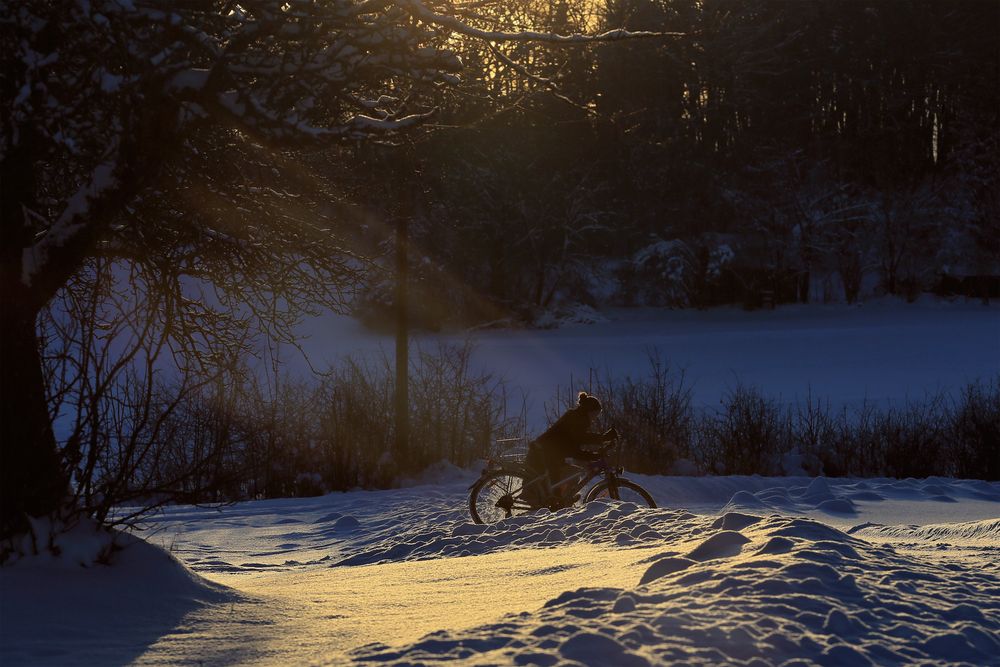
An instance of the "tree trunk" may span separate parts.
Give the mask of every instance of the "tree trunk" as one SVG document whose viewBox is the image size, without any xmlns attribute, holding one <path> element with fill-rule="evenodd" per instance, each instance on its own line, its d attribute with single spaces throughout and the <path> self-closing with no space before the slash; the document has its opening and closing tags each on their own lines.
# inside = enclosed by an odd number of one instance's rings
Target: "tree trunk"
<svg viewBox="0 0 1000 667">
<path fill-rule="evenodd" d="M 408 278 L 408 233 L 407 216 L 412 214 L 417 209 L 413 204 L 416 195 L 411 195 L 410 205 L 397 220 L 396 241 L 396 272 L 395 297 L 396 323 L 395 342 L 394 451 L 396 472 L 408 471 L 411 457 L 410 447 L 409 398 L 409 353 L 408 344 L 410 311 L 407 286 Z"/>
<path fill-rule="evenodd" d="M 45 515 L 55 510 L 63 499 L 67 486 L 57 449 L 48 408 L 36 323 L 41 304 L 37 291 L 22 283 L 22 249 L 31 243 L 33 235 L 31 228 L 24 223 L 23 207 L 34 189 L 31 133 L 23 133 L 21 144 L 4 146 L 6 154 L 0 164 L 0 540 L 19 533 L 28 527 L 27 517 Z"/>
<path fill-rule="evenodd" d="M 0 431 L 0 497 L 2 501 L 2 516 L 0 520 L 0 538 L 5 538 L 27 529 L 27 516 L 43 516 L 57 509 L 66 494 L 67 480 L 62 468 L 49 414 L 36 329 L 36 314 L 34 308 L 21 303 L 8 284 L 3 287 L 3 314 L 0 318 Z"/>
<path fill-rule="evenodd" d="M 808 303 L 809 301 L 811 277 L 811 274 L 808 268 L 801 272 L 798 277 L 797 292 L 798 301 L 801 303 Z"/>
</svg>

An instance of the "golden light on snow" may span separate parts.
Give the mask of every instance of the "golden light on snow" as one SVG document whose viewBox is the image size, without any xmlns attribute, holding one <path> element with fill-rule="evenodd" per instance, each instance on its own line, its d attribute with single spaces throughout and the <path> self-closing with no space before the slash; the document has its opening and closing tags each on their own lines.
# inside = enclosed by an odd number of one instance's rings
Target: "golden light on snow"
<svg viewBox="0 0 1000 667">
<path fill-rule="evenodd" d="M 208 578 L 235 589 L 248 597 L 227 610 L 218 608 L 192 614 L 177 631 L 155 643 L 139 663 L 192 655 L 190 642 L 203 652 L 206 646 L 219 657 L 237 655 L 251 664 L 310 664 L 316 655 L 326 655 L 332 665 L 343 661 L 343 650 L 375 642 L 402 646 L 438 630 L 460 630 L 498 621 L 503 615 L 534 611 L 564 591 L 585 587 L 634 588 L 648 565 L 640 562 L 650 554 L 649 549 L 611 549 L 588 544 L 569 544 L 556 549 L 514 549 L 484 555 L 342 567 L 311 567 L 296 571 L 226 574 L 206 573 Z M 199 632 L 199 627 L 214 626 L 218 637 L 209 644 Z M 201 656 L 209 664 L 213 663 L 212 654 Z M 228 626 L 225 632 L 218 633 L 219 623 Z"/>
</svg>

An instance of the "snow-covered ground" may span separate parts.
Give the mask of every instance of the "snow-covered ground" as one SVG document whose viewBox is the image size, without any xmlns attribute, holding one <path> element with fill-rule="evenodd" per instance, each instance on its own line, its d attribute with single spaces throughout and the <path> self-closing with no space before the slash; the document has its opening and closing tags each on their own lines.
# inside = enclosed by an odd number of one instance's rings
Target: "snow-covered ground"
<svg viewBox="0 0 1000 667">
<path fill-rule="evenodd" d="M 838 406 L 866 400 L 880 402 L 924 399 L 929 392 L 951 391 L 973 380 L 995 378 L 1000 371 L 1000 305 L 983 306 L 977 301 L 946 301 L 927 297 L 913 305 L 889 299 L 856 305 L 786 305 L 773 310 L 746 311 L 735 307 L 706 310 L 630 309 L 605 312 L 594 323 L 568 324 L 549 330 L 488 330 L 469 334 L 480 367 L 506 379 L 516 409 L 521 406 L 520 393 L 527 395 L 529 425 L 539 429 L 545 422 L 544 404 L 573 380 L 575 389 L 588 387 L 591 370 L 616 376 L 641 377 L 649 373 L 648 352 L 654 349 L 675 368 L 683 369 L 695 406 L 715 406 L 723 395 L 740 383 L 755 386 L 772 398 L 791 403 L 810 396 Z M 393 339 L 373 335 L 351 318 L 327 316 L 303 324 L 304 350 L 315 367 L 322 368 L 348 354 L 367 355 L 382 349 L 392 357 Z M 464 335 L 416 335 L 414 343 L 432 351 L 439 341 L 463 341 Z M 305 372 L 309 366 L 293 351 L 284 354 L 291 366 Z"/>
<path fill-rule="evenodd" d="M 842 665 L 934 663 L 1000 664 L 1000 484 L 957 480 L 865 480 L 739 477 L 636 477 L 656 498 L 659 510 L 599 503 L 480 527 L 469 522 L 466 491 L 478 472 L 444 468 L 425 484 L 389 491 L 358 491 L 315 498 L 249 502 L 218 508 L 172 507 L 150 520 L 142 537 L 117 554 L 115 567 L 78 565 L 97 545 L 83 526 L 64 538 L 62 557 L 33 557 L 0 570 L 0 665 L 224 664 L 416 664 L 458 659 L 467 664 L 819 664 Z M 590 367 L 641 376 L 651 346 L 688 373 L 696 404 L 711 405 L 739 380 L 790 402 L 806 394 L 843 404 L 862 398 L 899 401 L 1000 373 L 1000 307 L 930 301 L 912 306 L 890 303 L 745 312 L 739 310 L 610 312 L 607 321 L 549 331 L 481 332 L 475 338 L 478 363 L 532 394 L 529 419 L 537 429 L 557 384 L 584 381 Z M 391 350 L 391 341 L 372 337 L 343 317 L 311 322 L 310 356 L 317 367 L 346 354 Z M 441 337 L 424 336 L 419 344 L 433 346 Z"/>
<path fill-rule="evenodd" d="M 562 664 L 641 665 L 685 661 L 691 664 L 910 664 L 918 661 L 1000 665 L 1000 484 L 975 481 L 732 477 L 639 477 L 661 506 L 655 510 L 599 502 L 554 513 L 543 512 L 483 527 L 469 522 L 465 493 L 476 473 L 442 467 L 434 483 L 388 491 L 357 491 L 314 498 L 247 502 L 220 508 L 174 507 L 148 522 L 147 538 L 173 555 L 139 544 L 120 552 L 126 567 L 55 567 L 50 560 L 32 559 L 2 570 L 2 665 L 185 664 L 416 664 L 460 660 L 467 664 Z"/>
</svg>

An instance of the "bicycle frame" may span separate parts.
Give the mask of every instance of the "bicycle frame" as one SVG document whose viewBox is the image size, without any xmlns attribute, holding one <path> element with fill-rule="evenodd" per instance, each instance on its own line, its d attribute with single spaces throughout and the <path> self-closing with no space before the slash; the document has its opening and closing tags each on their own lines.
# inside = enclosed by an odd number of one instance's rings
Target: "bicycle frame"
<svg viewBox="0 0 1000 667">
<path fill-rule="evenodd" d="M 580 471 L 572 474 L 561 480 L 554 482 L 550 482 L 550 490 L 558 489 L 564 484 L 573 480 L 577 481 L 572 485 L 565 494 L 571 497 L 582 490 L 594 479 L 603 473 L 608 474 L 613 473 L 603 459 L 598 462 L 591 462 L 585 467 L 580 467 Z M 547 477 L 544 473 L 541 477 Z"/>
<path fill-rule="evenodd" d="M 579 472 L 575 472 L 563 479 L 554 482 L 548 479 L 547 472 L 528 478 L 532 472 L 522 463 L 515 465 L 505 464 L 501 461 L 489 460 L 486 467 L 483 471 L 483 476 L 499 470 L 506 468 L 518 473 L 525 481 L 525 486 L 544 481 L 550 493 L 567 482 L 574 482 L 568 491 L 557 495 L 565 497 L 571 497 L 580 492 L 596 478 L 603 476 L 612 486 L 616 479 L 623 474 L 623 469 L 619 467 L 612 467 L 607 460 L 607 448 L 602 448 L 600 457 L 581 466 Z M 524 509 L 533 509 L 539 507 L 519 499 L 512 502 L 512 506 L 516 505 Z M 470 491 L 479 480 L 470 487 Z"/>
<path fill-rule="evenodd" d="M 607 444 L 594 453 L 594 460 L 578 462 L 572 473 L 560 480 L 550 481 L 547 470 L 536 473 L 535 468 L 529 468 L 523 458 L 490 458 L 480 477 L 469 487 L 469 510 L 475 523 L 484 524 L 545 508 L 556 511 L 572 506 L 582 497 L 584 502 L 600 499 L 631 502 L 638 506 L 657 507 L 655 501 L 646 489 L 624 477 L 624 468 L 609 463 L 609 453 L 614 445 Z M 590 485 L 585 497 L 581 492 Z"/>
</svg>

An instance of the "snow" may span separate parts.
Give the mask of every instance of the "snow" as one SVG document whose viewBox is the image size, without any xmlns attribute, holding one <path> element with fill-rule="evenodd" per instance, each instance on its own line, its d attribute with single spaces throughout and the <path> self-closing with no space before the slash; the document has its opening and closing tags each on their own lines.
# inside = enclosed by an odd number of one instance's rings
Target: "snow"
<svg viewBox="0 0 1000 667">
<path fill-rule="evenodd" d="M 928 299 L 911 305 L 887 299 L 855 306 L 835 305 L 781 306 L 772 311 L 746 311 L 736 308 L 720 308 L 707 311 L 652 309 L 610 310 L 582 325 L 569 324 L 556 329 L 513 331 L 480 331 L 464 334 L 415 336 L 412 345 L 434 350 L 439 340 L 459 342 L 469 339 L 475 344 L 474 361 L 481 368 L 507 380 L 511 410 L 521 409 L 521 393 L 527 396 L 528 425 L 535 430 L 545 425 L 545 402 L 554 400 L 556 386 L 588 389 L 592 375 L 610 371 L 616 376 L 645 377 L 649 371 L 648 351 L 658 349 L 663 360 L 684 373 L 684 384 L 691 389 L 695 407 L 713 407 L 740 382 L 757 387 L 768 396 L 789 404 L 809 400 L 827 402 L 834 408 L 868 402 L 880 403 L 919 400 L 939 391 L 953 391 L 973 380 L 995 378 L 1000 371 L 1000 307 L 971 302 Z M 347 355 L 368 355 L 383 352 L 392 359 L 393 339 L 370 334 L 351 318 L 327 316 L 303 324 L 303 348 L 315 368 L 323 368 Z M 303 374 L 309 371 L 308 363 L 287 357 Z"/>
<path fill-rule="evenodd" d="M 85 560 L 93 564 L 94 554 L 111 543 L 108 535 L 98 533 L 93 525 L 83 522 L 60 536 L 61 557 L 54 557 L 47 553 L 26 558 L 0 570 L 0 665 L 25 665 L 122 664 L 137 659 L 149 644 L 172 630 L 181 619 L 197 609 L 230 603 L 239 599 L 239 593 L 202 578 L 161 548 L 134 537 L 118 534 L 117 541 L 122 548 L 116 555 L 114 566 L 96 565 L 85 568 L 80 565 Z"/>
<path fill-rule="evenodd" d="M 683 37 L 685 33 L 667 32 L 631 31 L 621 29 L 615 29 L 592 35 L 575 34 L 563 35 L 530 31 L 509 32 L 501 31 L 488 31 L 476 28 L 454 17 L 437 13 L 418 0 L 404 0 L 398 4 L 406 9 L 413 16 L 431 24 L 435 24 L 462 34 L 493 42 L 520 42 L 568 44 L 580 44 L 642 38 Z"/>
<path fill-rule="evenodd" d="M 114 158 L 110 158 L 95 167 L 88 181 L 84 184 L 69 198 L 63 211 L 43 236 L 31 246 L 22 249 L 22 271 L 21 280 L 24 285 L 30 286 L 35 276 L 42 271 L 49 260 L 52 251 L 65 245 L 86 228 L 84 220 L 93 203 L 118 187 L 119 183 L 115 173 L 117 164 Z M 106 152 L 110 155 L 114 155 L 116 146 L 110 146 Z"/>
<path fill-rule="evenodd" d="M 951 661 L 990 665 L 1000 652 L 1000 483 L 932 478 L 927 480 L 631 476 L 650 490 L 661 509 L 599 501 L 554 513 L 546 511 L 485 526 L 470 523 L 465 494 L 478 473 L 443 465 L 398 490 L 337 493 L 315 498 L 254 501 L 216 508 L 175 506 L 150 519 L 144 536 L 154 545 L 131 539 L 113 567 L 56 566 L 52 557 L 28 558 L 0 571 L 2 664 L 254 664 L 437 664 L 659 664 L 682 661 L 692 664 L 894 664 Z M 832 501 L 849 501 L 854 511 L 845 514 Z"/>
<path fill-rule="evenodd" d="M 554 513 L 545 511 L 483 527 L 469 521 L 466 493 L 480 472 L 441 463 L 393 490 L 337 493 L 320 497 L 246 502 L 220 507 L 172 506 L 147 520 L 142 541 L 121 535 L 113 567 L 92 564 L 109 546 L 108 538 L 82 523 L 59 538 L 60 556 L 33 556 L 0 569 L 0 663 L 4 665 L 203 664 L 630 664 L 880 664 L 937 663 L 1000 664 L 1000 484 L 975 480 L 628 476 L 652 492 L 659 510 L 599 501 Z M 534 394 L 533 429 L 545 419 L 541 401 L 551 400 L 556 384 L 585 379 L 591 367 L 641 375 L 646 371 L 646 348 L 657 345 L 671 362 L 684 367 L 698 406 L 713 406 L 737 378 L 787 402 L 810 394 L 838 405 L 861 399 L 899 401 L 996 375 L 1000 367 L 1000 309 L 968 303 L 931 301 L 908 306 L 890 302 L 854 307 L 781 307 L 774 311 L 643 311 L 611 314 L 606 321 L 542 331 L 477 332 L 477 362 Z M 306 323 L 315 335 L 306 345 L 317 368 L 346 354 L 371 354 L 392 346 L 347 319 L 327 318 Z M 433 346 L 440 337 L 420 336 L 416 344 Z M 784 464 L 789 471 L 802 466 L 793 455 Z"/>
<path fill-rule="evenodd" d="M 167 85 L 167 90 L 171 92 L 192 91 L 199 91 L 203 89 L 209 78 L 211 70 L 203 68 L 190 68 L 176 73 L 171 79 Z"/>
</svg>

